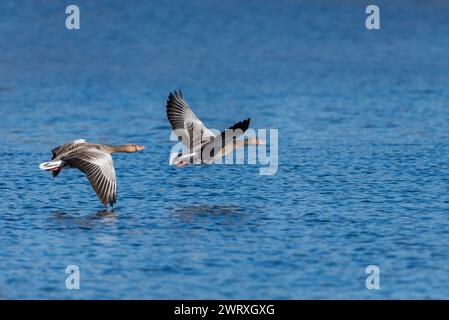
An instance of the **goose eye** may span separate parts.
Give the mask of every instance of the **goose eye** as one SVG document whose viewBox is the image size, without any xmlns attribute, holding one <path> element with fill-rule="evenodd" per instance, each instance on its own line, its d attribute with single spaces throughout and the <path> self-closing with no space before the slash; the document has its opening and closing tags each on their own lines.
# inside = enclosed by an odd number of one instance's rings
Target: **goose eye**
<svg viewBox="0 0 449 320">
<path fill-rule="evenodd" d="M 182 152 L 179 152 L 178 155 L 178 157 L 181 157 L 182 156 Z"/>
</svg>

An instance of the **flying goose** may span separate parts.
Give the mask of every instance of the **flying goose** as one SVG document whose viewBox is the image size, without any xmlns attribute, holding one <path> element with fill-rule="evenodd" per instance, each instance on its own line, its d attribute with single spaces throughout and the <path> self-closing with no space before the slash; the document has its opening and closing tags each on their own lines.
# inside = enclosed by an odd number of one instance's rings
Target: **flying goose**
<svg viewBox="0 0 449 320">
<path fill-rule="evenodd" d="M 207 164 L 212 163 L 235 150 L 246 145 L 266 144 L 263 140 L 257 139 L 254 137 L 247 138 L 243 140 L 236 140 L 236 138 L 244 133 L 249 128 L 250 118 L 239 122 L 235 124 L 228 129 L 216 135 L 207 128 L 192 111 L 184 99 L 181 90 L 175 91 L 169 94 L 166 107 L 167 111 L 167 116 L 172 128 L 177 135 L 179 140 L 187 147 L 187 152 L 180 152 L 173 158 L 172 163 L 178 167 L 182 167 L 190 163 L 203 164 Z"/>
<path fill-rule="evenodd" d="M 131 153 L 143 150 L 145 147 L 134 144 L 130 144 L 118 146 L 111 146 L 100 144 L 87 143 L 84 139 L 79 139 L 60 145 L 52 150 L 53 157 L 51 161 L 40 164 L 40 169 L 53 172 L 52 173 L 55 178 L 62 169 L 76 168 L 85 173 L 99 199 L 106 207 L 109 205 L 113 206 L 116 201 L 116 178 L 115 171 L 111 154 L 116 153 Z"/>
</svg>

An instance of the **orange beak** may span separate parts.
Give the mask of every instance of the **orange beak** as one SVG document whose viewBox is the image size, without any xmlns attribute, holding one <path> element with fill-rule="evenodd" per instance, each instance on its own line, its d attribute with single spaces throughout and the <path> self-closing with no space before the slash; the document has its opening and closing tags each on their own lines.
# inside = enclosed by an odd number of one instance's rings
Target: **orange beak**
<svg viewBox="0 0 449 320">
<path fill-rule="evenodd" d="M 179 168 L 180 168 L 188 164 L 186 163 L 188 162 L 182 162 L 176 165 L 178 169 Z"/>
<path fill-rule="evenodd" d="M 143 146 L 136 146 L 136 150 L 139 151 L 143 150 L 146 148 Z"/>
</svg>

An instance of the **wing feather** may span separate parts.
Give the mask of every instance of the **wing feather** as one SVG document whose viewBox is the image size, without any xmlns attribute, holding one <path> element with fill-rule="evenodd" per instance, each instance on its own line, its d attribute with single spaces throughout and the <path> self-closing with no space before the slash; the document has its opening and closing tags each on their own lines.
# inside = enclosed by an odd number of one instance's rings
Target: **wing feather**
<svg viewBox="0 0 449 320">
<path fill-rule="evenodd" d="M 182 91 L 176 91 L 170 93 L 167 102 L 167 116 L 173 129 L 178 136 L 178 139 L 184 143 L 187 147 L 192 148 L 200 144 L 205 141 L 208 141 L 215 136 L 199 119 L 193 112 L 187 104 L 182 95 Z"/>
<path fill-rule="evenodd" d="M 236 138 L 243 134 L 249 127 L 250 122 L 250 118 L 239 122 L 235 124 L 227 129 L 223 131 L 218 135 L 210 142 L 202 145 L 202 149 L 207 146 L 207 148 L 211 151 L 210 154 L 211 157 L 215 157 L 216 151 L 220 150 L 230 143 L 236 140 Z"/>
<path fill-rule="evenodd" d="M 112 158 L 110 154 L 101 150 L 92 148 L 76 153 L 72 153 L 63 159 L 69 166 L 78 168 L 85 173 L 92 186 L 101 202 L 107 206 L 108 204 L 112 206 L 116 201 L 116 176 Z"/>
<path fill-rule="evenodd" d="M 53 160 L 60 155 L 64 153 L 67 153 L 81 146 L 82 145 L 86 144 L 86 140 L 82 139 L 76 139 L 78 140 L 71 141 L 63 144 L 51 150 L 53 157 L 52 155 L 52 160 Z"/>
</svg>

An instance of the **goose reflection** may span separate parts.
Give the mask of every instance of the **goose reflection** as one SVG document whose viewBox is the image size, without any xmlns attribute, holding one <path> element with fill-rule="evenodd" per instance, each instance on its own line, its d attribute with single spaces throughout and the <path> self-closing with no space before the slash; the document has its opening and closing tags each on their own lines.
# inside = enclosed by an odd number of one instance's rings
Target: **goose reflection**
<svg viewBox="0 0 449 320">
<path fill-rule="evenodd" d="M 183 220 L 191 220 L 197 217 L 236 217 L 240 216 L 244 213 L 244 209 L 238 206 L 232 205 L 214 205 L 203 204 L 199 205 L 195 205 L 179 207 L 172 210 L 172 215 L 180 218 Z"/>
<path fill-rule="evenodd" d="M 60 211 L 55 211 L 51 214 L 54 219 L 59 222 L 62 223 L 68 227 L 76 227 L 84 229 L 89 229 L 93 228 L 96 223 L 110 223 L 115 221 L 118 217 L 116 210 L 111 210 L 103 209 L 91 215 L 78 215 L 74 212 L 68 213 Z"/>
</svg>

